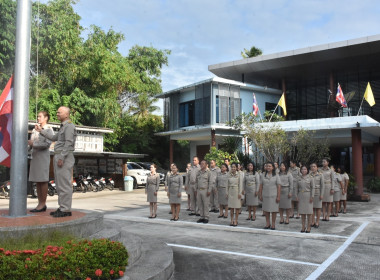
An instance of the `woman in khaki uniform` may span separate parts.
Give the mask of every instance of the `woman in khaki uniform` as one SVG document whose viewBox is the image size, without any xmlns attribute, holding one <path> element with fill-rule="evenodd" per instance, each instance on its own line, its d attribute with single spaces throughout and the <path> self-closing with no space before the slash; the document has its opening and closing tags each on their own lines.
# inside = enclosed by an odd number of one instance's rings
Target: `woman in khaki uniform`
<svg viewBox="0 0 380 280">
<path fill-rule="evenodd" d="M 347 212 L 346 206 L 348 185 L 349 183 L 349 177 L 345 170 L 344 166 L 342 166 L 338 168 L 338 172 L 340 173 L 342 177 L 343 187 L 343 191 L 341 197 L 340 209 L 339 213 L 341 213 L 346 214 Z M 343 204 L 344 209 L 341 209 L 341 208 Z"/>
<path fill-rule="evenodd" d="M 306 166 L 301 166 L 301 175 L 298 179 L 297 188 L 297 197 L 299 204 L 298 210 L 301 216 L 302 222 L 302 227 L 301 232 L 305 232 L 306 215 L 307 217 L 307 226 L 306 233 L 310 233 L 311 227 L 311 217 L 313 213 L 313 202 L 314 194 L 315 190 L 313 177 L 308 174 L 308 170 Z"/>
<path fill-rule="evenodd" d="M 313 201 L 313 213 L 312 217 L 311 226 L 312 227 L 318 228 L 321 214 L 322 202 L 325 187 L 324 184 L 324 177 L 322 173 L 318 171 L 317 164 L 313 162 L 310 166 L 310 176 L 313 178 L 314 182 L 315 189 Z"/>
<path fill-rule="evenodd" d="M 266 225 L 263 229 L 268 229 L 275 230 L 275 225 L 277 213 L 279 212 L 279 207 L 281 188 L 281 184 L 279 176 L 275 172 L 273 163 L 266 163 L 266 172 L 261 175 L 260 184 L 259 194 L 259 198 L 262 202 L 262 208 L 266 218 Z M 270 224 L 270 214 L 272 214 L 272 224 Z"/>
<path fill-rule="evenodd" d="M 49 172 L 50 162 L 50 153 L 49 149 L 52 142 L 33 129 L 32 133 L 31 138 L 28 142 L 29 148 L 33 149 L 32 150 L 32 158 L 30 164 L 29 177 L 29 181 L 36 182 L 37 186 L 37 190 L 38 204 L 36 208 L 29 212 L 45 212 L 47 208 L 46 203 L 47 196 L 48 190 Z M 47 124 L 50 118 L 49 114 L 45 111 L 40 111 L 37 116 L 37 120 L 40 125 L 44 131 L 50 135 L 54 134 L 53 130 Z"/>
<path fill-rule="evenodd" d="M 280 171 L 278 175 L 279 175 L 281 186 L 281 191 L 279 208 L 280 216 L 280 224 L 289 224 L 290 211 L 291 205 L 291 201 L 293 193 L 293 177 L 289 171 L 288 170 L 288 166 L 283 161 L 280 165 Z M 286 220 L 284 221 L 283 213 L 285 209 L 286 213 Z"/>
<path fill-rule="evenodd" d="M 183 178 L 179 173 L 178 175 L 178 170 L 177 165 L 173 163 L 171 166 L 171 173 L 168 179 L 168 189 L 167 196 L 169 197 L 169 201 L 171 208 L 172 216 L 171 221 L 177 221 L 179 218 L 180 209 L 181 201 L 181 190 L 183 182 Z"/>
<path fill-rule="evenodd" d="M 236 163 L 232 163 L 231 166 L 231 172 L 229 173 L 228 182 L 227 192 L 228 204 L 228 208 L 230 208 L 230 212 L 231 220 L 230 226 L 237 226 L 238 224 L 239 209 L 241 208 L 241 202 L 240 202 L 242 195 L 241 196 L 242 190 L 242 186 L 241 177 L 237 169 L 238 168 Z"/>
<path fill-rule="evenodd" d="M 330 165 L 332 166 L 330 167 L 332 170 L 334 175 L 333 182 L 333 191 L 334 189 L 333 198 L 333 202 L 335 206 L 335 211 L 333 208 L 332 210 L 333 214 L 330 216 L 334 217 L 338 217 L 338 213 L 340 209 L 340 205 L 341 195 L 342 194 L 344 190 L 343 181 L 341 176 L 342 175 L 337 172 L 336 173 L 336 169 L 334 165 Z"/>
<path fill-rule="evenodd" d="M 216 182 L 216 186 L 218 194 L 218 201 L 220 214 L 219 214 L 218 218 L 227 218 L 228 216 L 228 203 L 227 198 L 228 176 L 229 176 L 228 172 L 228 168 L 227 164 L 223 163 L 221 166 L 221 171 L 217 176 Z"/>
<path fill-rule="evenodd" d="M 300 175 L 300 169 L 297 165 L 295 161 L 291 160 L 290 162 L 290 166 L 289 171 L 292 175 L 293 179 L 293 192 L 292 197 L 290 214 L 290 218 L 294 218 L 294 209 L 296 206 L 298 210 L 298 207 L 297 196 L 296 191 L 297 181 Z M 300 217 L 300 216 L 297 209 L 297 214 L 296 219 L 299 219 Z"/>
<path fill-rule="evenodd" d="M 157 168 L 155 164 L 151 164 L 150 169 L 151 173 L 148 175 L 145 190 L 146 195 L 147 193 L 147 200 L 150 204 L 150 214 L 149 218 L 156 218 L 157 216 L 157 193 L 159 189 L 160 180 L 160 176 L 156 172 L 156 168 Z"/>
<path fill-rule="evenodd" d="M 322 160 L 322 167 L 319 171 L 323 174 L 324 180 L 325 190 L 324 190 L 322 202 L 322 209 L 323 217 L 322 221 L 329 221 L 329 220 L 331 213 L 332 206 L 333 200 L 333 172 L 329 167 L 329 160 L 325 158 L 325 159 Z"/>
<path fill-rule="evenodd" d="M 248 216 L 247 220 L 250 220 L 255 221 L 256 217 L 256 208 L 258 205 L 258 193 L 260 182 L 259 174 L 255 171 L 255 169 L 254 165 L 251 161 L 247 166 L 247 172 L 245 173 L 244 180 L 244 188 L 243 192 L 245 196 L 246 200 L 246 204 L 248 208 Z"/>
</svg>

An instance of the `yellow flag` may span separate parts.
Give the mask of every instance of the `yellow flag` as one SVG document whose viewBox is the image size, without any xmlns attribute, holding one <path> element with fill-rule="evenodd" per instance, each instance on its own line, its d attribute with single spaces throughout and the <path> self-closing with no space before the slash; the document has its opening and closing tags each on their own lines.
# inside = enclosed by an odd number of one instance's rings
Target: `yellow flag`
<svg viewBox="0 0 380 280">
<path fill-rule="evenodd" d="M 285 98 L 284 93 L 283 93 L 278 103 L 279 106 L 283 109 L 285 117 L 287 114 L 286 106 L 285 102 Z"/>
<path fill-rule="evenodd" d="M 368 83 L 367 87 L 364 94 L 365 101 L 366 100 L 372 108 L 373 105 L 375 105 L 375 101 L 373 93 L 369 82 Z"/>
</svg>

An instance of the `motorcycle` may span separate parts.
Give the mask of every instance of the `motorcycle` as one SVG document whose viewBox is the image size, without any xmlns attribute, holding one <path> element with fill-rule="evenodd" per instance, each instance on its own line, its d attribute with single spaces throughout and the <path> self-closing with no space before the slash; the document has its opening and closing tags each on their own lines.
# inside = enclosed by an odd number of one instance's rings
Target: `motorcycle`
<svg viewBox="0 0 380 280">
<path fill-rule="evenodd" d="M 48 182 L 48 195 L 50 196 L 54 196 L 56 192 L 56 185 L 53 179 Z M 37 183 L 33 182 L 32 185 L 32 197 L 36 198 L 38 196 L 37 191 Z"/>
<path fill-rule="evenodd" d="M 114 181 L 112 177 L 108 178 L 107 177 L 106 183 L 106 187 L 111 191 L 114 189 L 115 185 Z"/>
<path fill-rule="evenodd" d="M 3 183 L 0 187 L 0 195 L 2 195 L 6 198 L 9 197 L 10 185 L 10 181 L 5 181 L 4 184 Z"/>
</svg>

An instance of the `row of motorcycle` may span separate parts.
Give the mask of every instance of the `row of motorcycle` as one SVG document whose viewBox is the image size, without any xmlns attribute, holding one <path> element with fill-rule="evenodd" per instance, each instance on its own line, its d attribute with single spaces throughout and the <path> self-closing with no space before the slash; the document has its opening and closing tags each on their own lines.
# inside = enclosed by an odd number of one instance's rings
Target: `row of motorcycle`
<svg viewBox="0 0 380 280">
<path fill-rule="evenodd" d="M 95 192 L 101 191 L 105 189 L 112 191 L 115 186 L 114 180 L 110 177 L 107 178 L 103 177 L 97 177 L 90 174 L 85 175 L 87 176 L 81 175 L 73 179 L 72 184 L 73 192 L 81 192 L 85 193 L 90 191 Z M 9 193 L 11 188 L 11 181 L 5 181 L 0 187 L 0 196 L 9 197 Z M 48 183 L 48 195 L 53 196 L 57 193 L 55 181 L 51 179 Z M 37 184 L 33 182 L 32 185 L 32 196 L 37 198 Z"/>
</svg>

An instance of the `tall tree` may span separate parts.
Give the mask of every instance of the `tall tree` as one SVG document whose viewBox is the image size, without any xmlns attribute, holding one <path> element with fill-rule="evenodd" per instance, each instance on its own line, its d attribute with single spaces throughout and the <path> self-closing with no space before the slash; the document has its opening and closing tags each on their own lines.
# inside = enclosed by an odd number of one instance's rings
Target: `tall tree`
<svg viewBox="0 0 380 280">
<path fill-rule="evenodd" d="M 1 0 L 0 3 L 0 27 L 1 25 L 0 32 L 0 88 L 3 89 L 10 76 L 14 70 L 15 48 L 15 37 L 16 29 L 15 25 L 16 19 L 16 2 L 11 0 Z"/>
<path fill-rule="evenodd" d="M 262 50 L 254 46 L 253 46 L 248 50 L 244 48 L 244 51 L 241 52 L 241 56 L 244 58 L 256 57 L 257 56 L 262 55 Z"/>
</svg>

